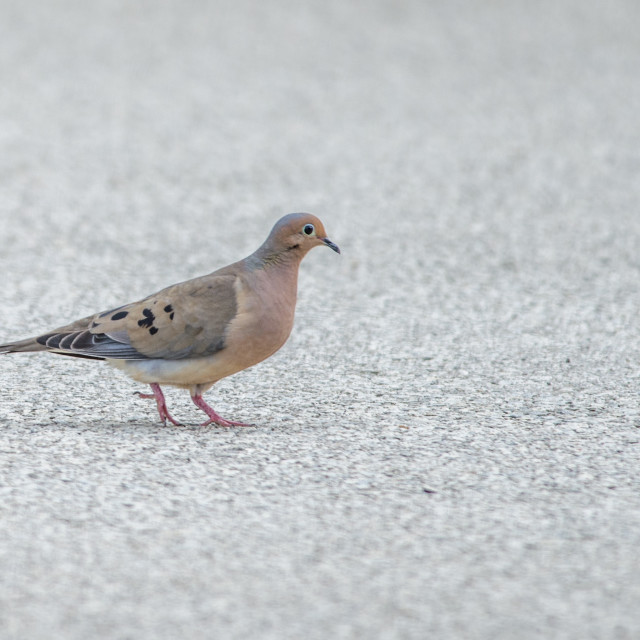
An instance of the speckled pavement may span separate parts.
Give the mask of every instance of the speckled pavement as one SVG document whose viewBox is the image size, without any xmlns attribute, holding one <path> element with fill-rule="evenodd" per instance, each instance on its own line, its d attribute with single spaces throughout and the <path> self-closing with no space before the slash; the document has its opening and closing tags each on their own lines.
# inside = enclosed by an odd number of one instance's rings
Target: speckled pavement
<svg viewBox="0 0 640 640">
<path fill-rule="evenodd" d="M 288 345 L 268 361 L 219 383 L 205 398 L 224 416 L 257 424 L 256 428 L 208 428 L 184 391 L 168 390 L 169 407 L 188 427 L 161 427 L 153 403 L 133 396 L 142 387 L 102 364 L 44 355 L 0 357 L 0 638 L 5 639 L 481 639 L 629 639 L 640 638 L 640 293 L 640 8 L 636 2 L 365 2 L 42 1 L 0 4 L 0 341 L 22 338 L 214 269 L 251 253 L 283 213 L 308 209 L 321 217 L 343 256 L 316 249 L 302 264 L 296 325 Z"/>
</svg>

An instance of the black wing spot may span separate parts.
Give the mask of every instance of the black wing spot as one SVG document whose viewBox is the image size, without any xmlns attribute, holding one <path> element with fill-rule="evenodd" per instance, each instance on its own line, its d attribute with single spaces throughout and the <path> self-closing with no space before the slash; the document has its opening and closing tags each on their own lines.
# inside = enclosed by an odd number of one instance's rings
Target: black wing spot
<svg viewBox="0 0 640 640">
<path fill-rule="evenodd" d="M 114 312 L 118 311 L 120 309 L 126 305 L 121 305 L 121 306 L 109 310 L 104 312 L 99 315 L 100 318 L 106 317 Z"/>
<path fill-rule="evenodd" d="M 138 326 L 148 328 L 152 326 L 155 319 L 155 317 L 151 310 L 146 308 L 142 312 L 144 317 L 138 321 Z"/>
<path fill-rule="evenodd" d="M 173 308 L 171 304 L 169 304 L 164 307 L 164 311 L 167 313 L 171 313 L 173 310 Z"/>
<path fill-rule="evenodd" d="M 149 332 L 151 335 L 155 335 L 158 331 L 158 328 L 153 326 L 149 328 Z"/>
<path fill-rule="evenodd" d="M 114 314 L 111 318 L 111 320 L 115 320 L 114 321 L 123 319 L 128 316 L 128 311 L 121 311 L 119 312 Z"/>
<path fill-rule="evenodd" d="M 171 312 L 169 316 L 170 320 L 173 320 L 175 313 L 173 312 Z"/>
</svg>

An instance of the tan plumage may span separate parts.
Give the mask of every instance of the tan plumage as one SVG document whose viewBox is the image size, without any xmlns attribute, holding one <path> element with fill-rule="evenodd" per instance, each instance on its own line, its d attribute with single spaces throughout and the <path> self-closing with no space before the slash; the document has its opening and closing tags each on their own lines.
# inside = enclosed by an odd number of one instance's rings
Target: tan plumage
<svg viewBox="0 0 640 640">
<path fill-rule="evenodd" d="M 310 213 L 288 214 L 278 221 L 261 247 L 247 258 L 204 276 L 170 286 L 142 300 L 84 318 L 36 337 L 0 346 L 0 353 L 47 351 L 64 355 L 105 360 L 137 380 L 151 385 L 154 396 L 162 420 L 179 424 L 169 415 L 159 384 L 166 384 L 189 389 L 194 402 L 209 415 L 210 421 L 224 426 L 243 424 L 224 420 L 203 401 L 201 394 L 219 380 L 264 360 L 284 344 L 292 328 L 296 301 L 298 267 L 303 257 L 313 246 L 326 245 L 339 253 L 339 248 L 328 239 L 321 221 Z"/>
</svg>

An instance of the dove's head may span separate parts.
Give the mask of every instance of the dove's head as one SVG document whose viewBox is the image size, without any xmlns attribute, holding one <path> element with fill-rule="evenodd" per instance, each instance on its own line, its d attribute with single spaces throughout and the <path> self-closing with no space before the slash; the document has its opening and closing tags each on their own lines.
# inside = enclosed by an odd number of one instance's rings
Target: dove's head
<svg viewBox="0 0 640 640">
<path fill-rule="evenodd" d="M 283 257 L 287 254 L 300 259 L 313 247 L 322 245 L 327 246 L 340 254 L 340 248 L 328 238 L 322 222 L 315 216 L 309 213 L 293 213 L 283 216 L 273 227 L 267 239 L 259 251 L 265 259 L 272 256 Z"/>
</svg>

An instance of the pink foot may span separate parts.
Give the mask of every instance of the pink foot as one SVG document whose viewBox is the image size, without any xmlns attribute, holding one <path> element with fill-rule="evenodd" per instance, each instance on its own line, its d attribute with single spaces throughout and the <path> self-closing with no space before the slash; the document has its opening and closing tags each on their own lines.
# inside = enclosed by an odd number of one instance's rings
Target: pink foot
<svg viewBox="0 0 640 640">
<path fill-rule="evenodd" d="M 151 386 L 153 394 L 144 394 L 140 392 L 136 392 L 141 398 L 150 399 L 155 399 L 160 417 L 162 423 L 166 425 L 167 418 L 174 426 L 183 426 L 172 417 L 168 411 L 163 393 L 160 387 L 157 383 L 152 383 Z"/>
<path fill-rule="evenodd" d="M 200 426 L 205 426 L 214 423 L 220 426 L 226 427 L 239 426 L 250 427 L 255 425 L 234 421 L 227 420 L 218 415 L 204 400 L 200 394 L 192 395 L 192 402 L 209 416 L 210 420 L 205 422 Z"/>
</svg>

